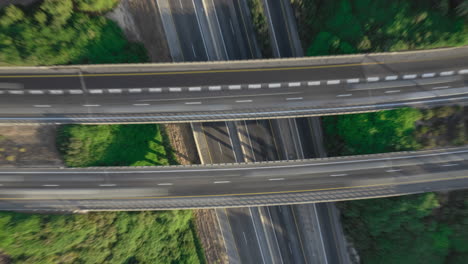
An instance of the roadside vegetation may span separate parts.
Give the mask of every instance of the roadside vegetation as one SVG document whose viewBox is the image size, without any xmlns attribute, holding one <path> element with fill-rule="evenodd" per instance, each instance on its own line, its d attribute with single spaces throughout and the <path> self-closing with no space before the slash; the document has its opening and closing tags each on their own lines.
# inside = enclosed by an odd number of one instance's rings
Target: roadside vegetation
<svg viewBox="0 0 468 264">
<path fill-rule="evenodd" d="M 119 2 L 116 0 L 43 0 L 26 7 L 10 5 L 0 10 L 0 65 L 45 65 L 78 64 L 117 63 L 144 62 L 148 60 L 145 49 L 141 44 L 128 42 L 120 28 L 113 21 L 98 15 L 113 8 Z"/>
<path fill-rule="evenodd" d="M 177 164 L 173 154 L 172 149 L 167 138 L 159 125 L 155 124 L 146 124 L 142 125 L 65 125 L 58 128 L 57 145 L 63 156 L 64 161 L 67 166 L 74 167 L 103 166 L 142 166 L 173 165 Z"/>
<path fill-rule="evenodd" d="M 273 58 L 273 53 L 269 35 L 268 22 L 264 12 L 262 0 L 247 0 L 251 14 L 252 20 L 253 25 L 263 58 Z"/>
<path fill-rule="evenodd" d="M 327 116 L 323 118 L 325 134 L 325 143 L 330 156 L 382 153 L 395 151 L 416 150 L 440 147 L 463 145 L 468 143 L 468 108 L 455 105 L 425 109 L 405 108 L 392 110 L 350 115 Z"/>
<path fill-rule="evenodd" d="M 382 0 L 290 0 L 293 5 L 298 23 L 298 30 L 306 52 L 309 56 L 391 51 L 396 51 L 445 47 L 459 46 L 468 44 L 468 2 L 463 0 L 398 0 L 394 1 Z"/>
<path fill-rule="evenodd" d="M 444 263 L 463 264 L 468 258 L 468 191 L 457 191 L 448 193 L 426 193 L 418 195 L 344 202 L 338 203 L 342 213 L 342 218 L 345 231 L 360 255 L 361 263 L 397 264 L 430 263 Z M 429 148 L 463 145 L 468 143 L 468 120 L 467 109 L 459 106 L 446 106 L 429 109 L 419 109 L 407 108 L 371 113 L 323 117 L 327 148 L 330 156 L 379 153 L 408 150 L 417 150 Z"/>
<path fill-rule="evenodd" d="M 189 264 L 204 263 L 203 253 L 197 247 L 198 242 L 196 234 L 192 226 L 192 211 L 140 212 L 115 212 L 61 215 L 27 214 L 7 212 L 0 212 L 0 258 L 10 259 L 10 263 L 91 263 L 100 264 L 105 263 L 114 264 L 159 263 L 185 263 Z"/>
</svg>

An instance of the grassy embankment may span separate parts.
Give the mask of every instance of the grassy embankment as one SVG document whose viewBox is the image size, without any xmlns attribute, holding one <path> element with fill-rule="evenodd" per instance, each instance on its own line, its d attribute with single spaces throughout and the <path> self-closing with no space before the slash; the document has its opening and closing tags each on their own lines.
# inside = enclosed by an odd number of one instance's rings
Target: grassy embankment
<svg viewBox="0 0 468 264">
<path fill-rule="evenodd" d="M 339 203 L 342 213 L 344 228 L 359 253 L 363 263 L 393 263 L 397 264 L 412 263 L 465 263 L 468 258 L 468 191 L 457 191 L 447 195 L 430 193 L 401 197 L 344 202 Z M 462 145 L 468 143 L 468 116 L 465 109 L 455 106 L 423 110 L 410 108 L 362 114 L 324 117 L 323 122 L 326 133 L 326 142 L 330 155 L 344 155 L 377 153 L 406 150 L 416 150 L 438 146 Z"/>
<path fill-rule="evenodd" d="M 193 217 L 191 211 L 167 211 L 169 212 L 99 213 L 92 213 L 84 215 L 43 215 L 0 212 L 0 259 L 20 263 L 204 263 L 204 257 L 192 222 Z M 141 44 L 128 42 L 117 25 L 99 14 L 109 10 L 117 4 L 118 0 L 44 0 L 26 8 L 8 6 L 0 11 L 0 65 L 44 65 L 143 62 L 147 61 L 146 52 Z M 162 165 L 175 164 L 169 145 L 158 125 L 131 125 L 91 126 L 72 125 L 60 127 L 58 144 L 68 166 L 114 166 Z"/>
<path fill-rule="evenodd" d="M 460 46 L 468 44 L 468 4 L 461 0 L 398 0 L 394 1 L 380 0 L 291 0 L 294 7 L 298 24 L 298 29 L 304 47 L 308 56 L 394 51 Z"/>
</svg>

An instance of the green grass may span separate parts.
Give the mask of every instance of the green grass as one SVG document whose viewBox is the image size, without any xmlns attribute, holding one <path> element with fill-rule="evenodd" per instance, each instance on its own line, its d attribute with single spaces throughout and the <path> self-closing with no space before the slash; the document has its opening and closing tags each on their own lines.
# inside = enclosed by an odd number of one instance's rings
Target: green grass
<svg viewBox="0 0 468 264">
<path fill-rule="evenodd" d="M 273 57 L 273 53 L 271 44 L 270 39 L 267 19 L 264 12 L 263 7 L 262 0 L 248 0 L 247 3 L 248 3 L 252 19 L 253 27 L 255 31 L 257 39 L 259 43 L 261 53 L 263 58 L 269 58 Z"/>
<path fill-rule="evenodd" d="M 67 166 L 76 167 L 99 166 L 147 166 L 176 164 L 170 145 L 159 125 L 155 124 L 143 125 L 64 125 L 59 128 L 57 140 L 57 144 Z"/>
<path fill-rule="evenodd" d="M 92 213 L 81 215 L 37 215 L 5 212 L 0 212 L 0 251 L 12 258 L 12 263 L 25 263 L 45 264 L 54 263 L 121 264 L 154 263 L 204 263 L 203 252 L 197 252 L 196 235 L 191 225 L 192 217 L 191 211 L 167 211 L 163 212 L 120 212 Z"/>
</svg>

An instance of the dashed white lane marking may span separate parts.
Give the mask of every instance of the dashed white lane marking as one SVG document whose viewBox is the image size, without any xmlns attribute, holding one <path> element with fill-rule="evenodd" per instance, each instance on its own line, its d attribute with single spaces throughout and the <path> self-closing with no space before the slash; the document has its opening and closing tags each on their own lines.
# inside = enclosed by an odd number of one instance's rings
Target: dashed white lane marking
<svg viewBox="0 0 468 264">
<path fill-rule="evenodd" d="M 458 74 L 468 74 L 468 69 L 463 69 L 459 71 L 458 70 Z"/>
<path fill-rule="evenodd" d="M 209 90 L 212 91 L 220 91 L 221 90 L 221 86 L 209 86 Z"/>
<path fill-rule="evenodd" d="M 19 91 L 11 90 L 9 91 L 8 92 L 8 93 L 13 94 L 24 94 L 24 91 Z"/>
<path fill-rule="evenodd" d="M 340 84 L 340 80 L 328 80 L 327 83 L 329 85 L 333 85 Z"/>
<path fill-rule="evenodd" d="M 388 94 L 393 93 L 398 93 L 402 90 L 391 90 L 390 91 L 386 91 L 384 92 Z"/>
<path fill-rule="evenodd" d="M 83 94 L 83 91 L 81 90 L 75 89 L 69 90 L 69 93 L 72 94 Z"/>
<path fill-rule="evenodd" d="M 404 74 L 403 79 L 414 79 L 418 76 L 415 74 L 407 74 L 409 75 L 405 75 Z"/>
<path fill-rule="evenodd" d="M 445 72 L 441 72 L 440 75 L 441 76 L 450 76 L 454 74 L 454 71 L 443 71 Z"/>
<path fill-rule="evenodd" d="M 271 88 L 280 88 L 281 86 L 281 84 L 279 83 L 272 83 L 268 84 L 268 87 Z"/>
<path fill-rule="evenodd" d="M 303 97 L 292 97 L 291 98 L 287 98 L 285 99 L 289 101 L 292 100 L 303 100 Z"/>
<path fill-rule="evenodd" d="M 424 78 L 428 78 L 436 76 L 435 75 L 435 73 L 426 73 L 422 74 L 423 79 Z"/>
<path fill-rule="evenodd" d="M 233 90 L 240 90 L 241 89 L 241 85 L 230 85 L 229 84 L 228 89 Z"/>
<path fill-rule="evenodd" d="M 41 108 L 47 108 L 52 106 L 50 105 L 34 105 L 34 107 Z"/>
<path fill-rule="evenodd" d="M 315 86 L 320 85 L 321 82 L 319 81 L 310 81 L 306 84 L 310 86 Z"/>
<path fill-rule="evenodd" d="M 446 89 L 452 87 L 450 86 L 437 86 L 439 87 L 435 87 L 431 88 L 434 90 L 441 89 Z"/>
<path fill-rule="evenodd" d="M 49 93 L 52 94 L 56 95 L 63 94 L 64 94 L 64 91 L 62 90 L 49 90 Z"/>
<path fill-rule="evenodd" d="M 231 183 L 231 181 L 215 181 L 212 183 L 216 184 L 220 184 Z"/>
<path fill-rule="evenodd" d="M 284 178 L 272 178 L 267 180 L 271 181 L 281 181 L 286 179 Z"/>
<path fill-rule="evenodd" d="M 57 187 L 60 185 L 54 184 L 45 184 L 41 186 L 48 187 Z"/>
<path fill-rule="evenodd" d="M 156 185 L 163 186 L 169 186 L 174 184 L 172 183 L 160 183 Z"/>
<path fill-rule="evenodd" d="M 122 93 L 122 89 L 108 89 L 108 92 L 111 93 Z"/>
<path fill-rule="evenodd" d="M 103 92 L 103 90 L 101 89 L 90 89 L 87 91 L 91 94 L 102 94 Z"/>
<path fill-rule="evenodd" d="M 394 75 L 390 76 L 386 76 L 385 79 L 386 81 L 397 80 L 398 78 L 398 76 Z"/>
<path fill-rule="evenodd" d="M 337 97 L 348 97 L 353 95 L 351 94 L 341 94 L 339 95 L 335 96 Z"/>
<path fill-rule="evenodd" d="M 236 100 L 236 103 L 247 103 L 252 102 L 252 100 Z"/>
<path fill-rule="evenodd" d="M 201 91 L 201 87 L 189 87 L 188 90 L 192 92 L 193 91 Z"/>
<path fill-rule="evenodd" d="M 458 164 L 453 163 L 451 164 L 443 164 L 440 166 L 444 167 L 448 167 L 457 166 Z"/>
<path fill-rule="evenodd" d="M 292 87 L 298 87 L 302 84 L 299 82 L 291 82 L 287 84 L 289 85 L 287 86 Z"/>
<path fill-rule="evenodd" d="M 369 82 L 374 82 L 379 81 L 380 78 L 378 77 L 368 77 L 367 80 Z"/>
<path fill-rule="evenodd" d="M 93 104 L 87 104 L 83 105 L 83 107 L 98 107 L 101 105 Z"/>
<path fill-rule="evenodd" d="M 98 186 L 105 187 L 112 187 L 117 185 L 115 184 L 101 184 Z"/>
<path fill-rule="evenodd" d="M 347 79 L 347 83 L 351 84 L 352 83 L 358 83 L 361 81 L 357 78 L 353 78 L 355 79 Z"/>
<path fill-rule="evenodd" d="M 203 103 L 201 102 L 185 102 L 185 104 L 190 105 L 198 105 Z"/>
<path fill-rule="evenodd" d="M 139 103 L 135 104 L 132 105 L 136 106 L 148 106 L 151 104 L 142 103 Z"/>
<path fill-rule="evenodd" d="M 169 87 L 169 92 L 180 92 L 183 90 L 181 88 L 177 87 L 171 87 L 170 89 Z"/>
<path fill-rule="evenodd" d="M 349 174 L 332 174 L 329 176 L 334 177 L 339 177 L 346 176 Z"/>
<path fill-rule="evenodd" d="M 140 88 L 132 88 L 128 90 L 130 94 L 131 93 L 138 93 L 142 92 L 142 89 Z"/>
<path fill-rule="evenodd" d="M 149 92 L 162 92 L 162 88 L 149 88 Z"/>
<path fill-rule="evenodd" d="M 389 169 L 391 170 L 386 170 L 386 172 L 390 173 L 395 172 L 399 172 L 402 170 L 400 169 Z"/>
<path fill-rule="evenodd" d="M 261 88 L 261 84 L 250 84 L 249 83 L 248 88 L 252 89 L 256 89 Z"/>
<path fill-rule="evenodd" d="M 32 94 L 44 94 L 44 91 L 38 90 L 30 90 L 29 93 Z"/>
</svg>

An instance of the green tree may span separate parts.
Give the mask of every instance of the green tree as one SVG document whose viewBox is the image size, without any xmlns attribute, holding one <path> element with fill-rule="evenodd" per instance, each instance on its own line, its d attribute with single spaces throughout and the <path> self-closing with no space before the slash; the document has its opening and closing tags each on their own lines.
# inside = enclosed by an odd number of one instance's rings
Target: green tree
<svg viewBox="0 0 468 264">
<path fill-rule="evenodd" d="M 74 0 L 79 10 L 87 12 L 95 12 L 100 13 L 109 11 L 112 9 L 118 4 L 119 0 Z"/>
</svg>

